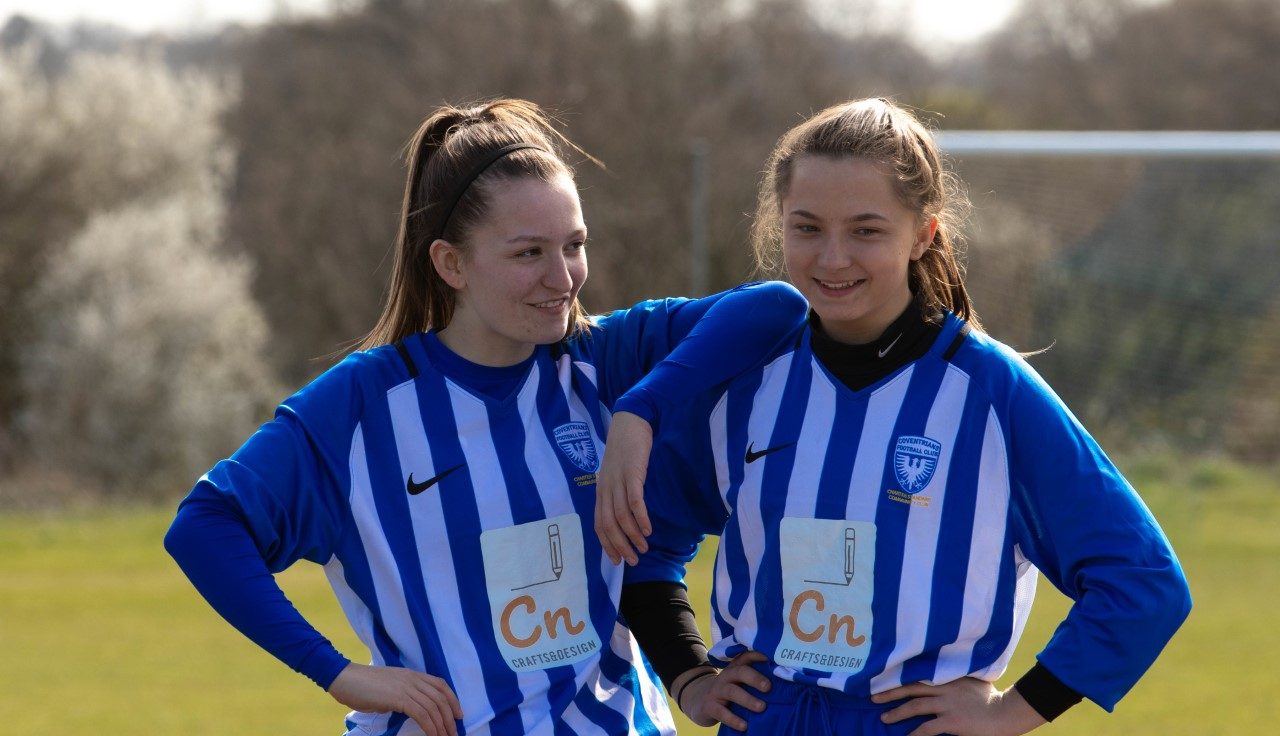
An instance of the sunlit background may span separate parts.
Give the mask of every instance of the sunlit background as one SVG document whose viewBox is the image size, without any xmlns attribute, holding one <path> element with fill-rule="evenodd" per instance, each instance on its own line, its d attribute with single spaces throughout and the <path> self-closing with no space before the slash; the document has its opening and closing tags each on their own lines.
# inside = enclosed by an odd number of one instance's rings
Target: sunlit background
<svg viewBox="0 0 1280 736">
<path fill-rule="evenodd" d="M 746 239 L 761 164 L 778 135 L 810 112 L 849 98 L 883 94 L 914 108 L 937 130 L 1280 131 L 1280 4 L 1272 0 L 914 0 L 369 0 L 97 3 L 32 0 L 0 3 L 0 659 L 0 708 L 13 732 L 339 732 L 342 707 L 225 627 L 184 581 L 158 545 L 174 506 L 198 475 L 237 446 L 282 398 L 325 368 L 372 325 L 384 291 L 404 172 L 399 150 L 418 123 L 438 102 L 518 95 L 559 111 L 569 136 L 609 167 L 577 167 L 592 241 L 586 306 L 600 312 L 645 298 L 720 290 L 753 276 Z M 1278 720 L 1280 633 L 1264 624 L 1280 573 L 1280 236 L 1280 152 L 1069 155 L 1050 150 L 1013 156 L 969 148 L 949 156 L 974 205 L 967 229 L 969 284 L 989 332 L 1025 352 L 1051 348 L 1031 360 L 1109 450 L 1157 513 L 1186 564 L 1198 608 L 1163 658 L 1113 716 L 1085 704 L 1045 730 L 1062 734 L 1252 734 Z M 290 594 L 350 657 L 365 659 L 312 566 L 287 572 Z M 1063 610 L 1048 585 L 1011 675 L 1021 674 Z M 705 604 L 705 569 L 691 580 L 697 603 Z"/>
</svg>

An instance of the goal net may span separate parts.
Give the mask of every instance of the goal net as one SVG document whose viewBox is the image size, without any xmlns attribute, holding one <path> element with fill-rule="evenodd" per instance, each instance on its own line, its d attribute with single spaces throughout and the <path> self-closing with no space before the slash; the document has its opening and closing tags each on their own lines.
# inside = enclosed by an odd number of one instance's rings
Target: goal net
<svg viewBox="0 0 1280 736">
<path fill-rule="evenodd" d="M 1024 352 L 1048 349 L 1029 359 L 1085 424 L 1109 446 L 1132 449 L 1155 445 L 1179 452 L 1223 453 L 1259 463 L 1280 460 L 1280 134 L 947 132 L 939 135 L 942 148 L 966 184 L 974 207 L 968 231 L 968 283 L 980 316 L 990 334 Z"/>
</svg>

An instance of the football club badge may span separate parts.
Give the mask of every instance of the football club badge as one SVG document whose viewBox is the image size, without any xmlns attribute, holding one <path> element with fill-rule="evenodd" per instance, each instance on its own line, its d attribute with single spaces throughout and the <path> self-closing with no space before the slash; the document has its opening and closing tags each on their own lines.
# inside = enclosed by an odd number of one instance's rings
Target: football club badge
<svg viewBox="0 0 1280 736">
<path fill-rule="evenodd" d="M 571 422 L 560 426 L 554 430 L 554 436 L 558 446 L 567 457 L 577 466 L 588 473 L 594 473 L 598 470 L 600 459 L 586 422 Z"/>
<path fill-rule="evenodd" d="M 913 494 L 923 490 L 932 478 L 937 467 L 942 444 L 932 439 L 921 436 L 900 436 L 896 442 L 893 461 L 896 479 L 901 485 L 903 491 Z"/>
</svg>

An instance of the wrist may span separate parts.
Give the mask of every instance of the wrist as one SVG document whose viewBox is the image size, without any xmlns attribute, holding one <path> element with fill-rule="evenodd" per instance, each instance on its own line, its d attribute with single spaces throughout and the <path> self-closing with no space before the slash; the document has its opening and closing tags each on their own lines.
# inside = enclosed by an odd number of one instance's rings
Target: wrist
<svg viewBox="0 0 1280 736">
<path fill-rule="evenodd" d="M 1048 722 L 1045 718 L 1033 708 L 1014 686 L 1000 692 L 998 720 L 1005 728 L 1000 732 L 1013 736 L 1027 733 Z"/>
<path fill-rule="evenodd" d="M 686 694 L 688 687 L 695 682 L 717 674 L 719 670 L 710 664 L 690 669 L 680 675 L 673 681 L 671 691 L 672 699 L 680 710 L 687 713 L 681 701 L 682 697 Z"/>
</svg>

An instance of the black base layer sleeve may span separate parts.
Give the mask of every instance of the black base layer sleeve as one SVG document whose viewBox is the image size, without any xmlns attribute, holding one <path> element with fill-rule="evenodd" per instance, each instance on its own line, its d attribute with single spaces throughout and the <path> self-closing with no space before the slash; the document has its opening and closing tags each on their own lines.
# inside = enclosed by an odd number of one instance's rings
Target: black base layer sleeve
<svg viewBox="0 0 1280 736">
<path fill-rule="evenodd" d="M 1014 687 L 1030 706 L 1047 721 L 1051 721 L 1082 700 L 1083 696 L 1064 683 L 1038 662 L 1015 683 Z"/>
<path fill-rule="evenodd" d="M 655 581 L 623 585 L 620 607 L 623 619 L 634 635 L 640 647 L 669 692 L 673 681 L 681 674 L 692 668 L 710 664 L 705 643 L 697 628 L 695 615 L 683 586 L 675 582 Z"/>
</svg>

